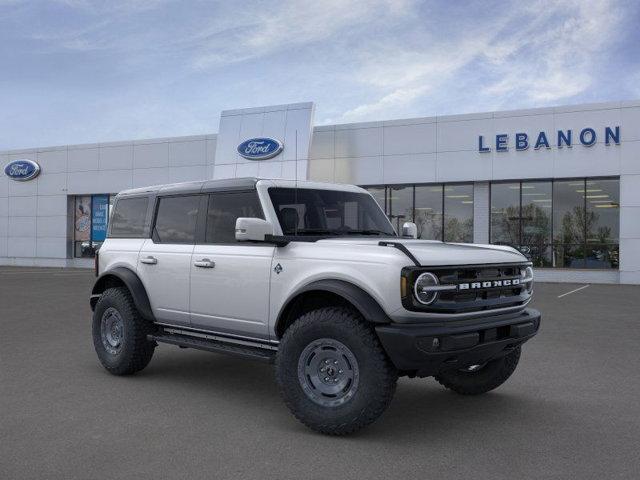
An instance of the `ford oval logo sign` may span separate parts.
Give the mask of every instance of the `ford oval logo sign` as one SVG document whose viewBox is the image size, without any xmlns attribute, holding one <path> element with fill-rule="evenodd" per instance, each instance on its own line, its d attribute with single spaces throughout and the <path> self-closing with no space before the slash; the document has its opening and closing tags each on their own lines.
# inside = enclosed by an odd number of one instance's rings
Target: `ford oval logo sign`
<svg viewBox="0 0 640 480">
<path fill-rule="evenodd" d="M 252 160 L 264 160 L 277 156 L 283 149 L 283 144 L 278 140 L 270 138 L 255 138 L 244 141 L 237 148 L 238 153 L 243 157 Z"/>
<path fill-rule="evenodd" d="M 27 181 L 37 177 L 41 170 L 39 164 L 31 160 L 25 159 L 13 161 L 6 165 L 4 171 L 7 176 L 13 180 L 20 181 Z"/>
</svg>

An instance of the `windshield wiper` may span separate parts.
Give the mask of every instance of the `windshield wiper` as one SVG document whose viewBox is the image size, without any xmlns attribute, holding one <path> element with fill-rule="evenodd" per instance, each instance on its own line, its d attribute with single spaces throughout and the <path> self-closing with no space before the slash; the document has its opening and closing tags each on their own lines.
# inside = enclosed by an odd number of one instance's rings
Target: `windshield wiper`
<svg viewBox="0 0 640 480">
<path fill-rule="evenodd" d="M 298 229 L 297 231 L 288 233 L 288 235 L 315 235 L 319 236 L 326 235 L 338 236 L 351 235 L 376 235 L 395 236 L 394 234 L 390 233 L 380 230 L 373 229 L 353 230 L 341 230 L 319 229 Z"/>
<path fill-rule="evenodd" d="M 298 229 L 294 231 L 287 234 L 288 235 L 331 235 L 336 234 L 336 232 L 332 230 L 324 229 Z"/>
<path fill-rule="evenodd" d="M 366 229 L 364 230 L 352 230 L 341 232 L 342 234 L 351 235 L 377 235 L 396 236 L 394 235 L 389 233 L 381 230 L 371 229 Z"/>
</svg>

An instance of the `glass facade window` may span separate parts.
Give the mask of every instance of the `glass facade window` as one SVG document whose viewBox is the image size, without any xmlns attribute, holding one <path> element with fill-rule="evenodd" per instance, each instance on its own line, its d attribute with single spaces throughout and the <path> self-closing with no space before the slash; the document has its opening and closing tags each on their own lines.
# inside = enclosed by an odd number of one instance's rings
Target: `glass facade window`
<svg viewBox="0 0 640 480">
<path fill-rule="evenodd" d="M 490 242 L 495 244 L 506 245 L 519 246 L 520 242 L 520 183 L 497 183 L 491 185 L 491 201 Z"/>
<path fill-rule="evenodd" d="M 433 185 L 429 186 L 415 186 L 415 222 L 417 226 L 418 234 L 418 238 L 433 240 L 442 240 L 443 216 L 443 185 Z"/>
<path fill-rule="evenodd" d="M 619 179 L 577 179 L 575 180 L 505 182 L 491 184 L 491 204 L 490 239 L 492 243 L 510 245 L 520 250 L 538 267 L 579 268 L 596 268 L 601 269 L 618 268 L 619 222 Z"/>
<path fill-rule="evenodd" d="M 91 195 L 77 196 L 73 198 L 74 210 L 74 222 L 73 251 L 74 257 L 86 257 L 90 258 L 95 256 L 95 252 L 105 239 L 109 221 L 109 217 L 114 196 L 106 194 L 100 194 L 98 195 Z"/>
<path fill-rule="evenodd" d="M 415 222 L 418 230 L 418 238 L 454 242 L 473 242 L 473 184 L 435 184 L 433 185 L 414 185 L 366 187 L 384 210 L 396 230 L 400 232 L 404 222 Z"/>
<path fill-rule="evenodd" d="M 586 268 L 619 268 L 619 216 L 620 212 L 619 185 L 619 179 L 587 179 L 585 186 L 586 214 L 586 237 L 585 264 Z"/>
<path fill-rule="evenodd" d="M 565 268 L 585 268 L 584 257 L 585 223 L 585 215 L 584 180 L 571 180 L 567 181 L 555 181 L 553 188 L 553 219 L 554 253 L 554 266 Z"/>
<path fill-rule="evenodd" d="M 413 222 L 413 186 L 394 186 L 387 189 L 387 200 L 389 208 L 388 215 L 391 222 L 397 232 L 400 232 L 404 222 Z"/>
<path fill-rule="evenodd" d="M 520 189 L 521 201 L 521 229 L 520 250 L 530 257 L 535 266 L 546 267 L 551 266 L 552 260 L 552 184 L 549 180 L 542 182 L 523 182 Z"/>
<path fill-rule="evenodd" d="M 473 185 L 444 185 L 444 242 L 473 243 Z"/>
</svg>

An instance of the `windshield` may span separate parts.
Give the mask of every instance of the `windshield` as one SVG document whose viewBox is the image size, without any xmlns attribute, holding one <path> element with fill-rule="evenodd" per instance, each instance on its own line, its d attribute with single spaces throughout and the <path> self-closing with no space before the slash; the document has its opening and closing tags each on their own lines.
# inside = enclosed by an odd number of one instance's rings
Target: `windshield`
<svg viewBox="0 0 640 480">
<path fill-rule="evenodd" d="M 369 194 L 341 191 L 316 189 L 270 188 L 269 193 L 284 235 L 340 236 L 351 235 L 396 236 L 390 223 L 375 201 Z"/>
</svg>

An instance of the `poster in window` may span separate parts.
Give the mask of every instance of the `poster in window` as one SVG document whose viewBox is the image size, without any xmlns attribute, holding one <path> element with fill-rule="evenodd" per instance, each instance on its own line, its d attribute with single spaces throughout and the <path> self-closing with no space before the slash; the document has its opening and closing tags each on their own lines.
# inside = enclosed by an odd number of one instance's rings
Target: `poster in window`
<svg viewBox="0 0 640 480">
<path fill-rule="evenodd" d="M 90 241 L 91 225 L 91 196 L 76 196 L 75 208 L 74 237 L 76 241 Z"/>
<path fill-rule="evenodd" d="M 94 242 L 103 242 L 106 237 L 108 218 L 108 213 L 109 199 L 108 195 L 94 195 L 92 198 L 92 224 L 91 228 L 92 234 L 92 238 Z"/>
</svg>

